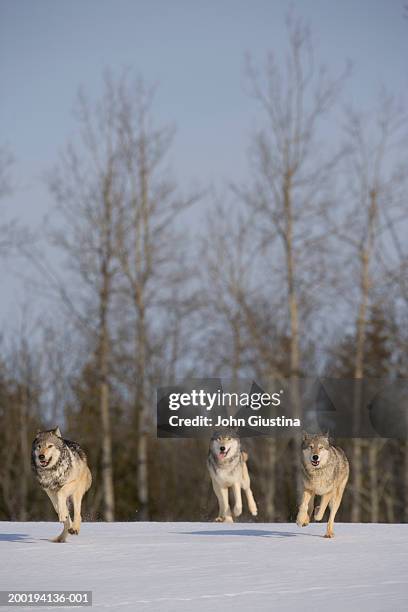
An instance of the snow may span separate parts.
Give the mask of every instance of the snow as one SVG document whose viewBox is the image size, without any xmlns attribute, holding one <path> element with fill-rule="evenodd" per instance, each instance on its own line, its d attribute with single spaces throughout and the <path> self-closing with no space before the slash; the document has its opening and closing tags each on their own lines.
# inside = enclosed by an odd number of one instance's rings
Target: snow
<svg viewBox="0 0 408 612">
<path fill-rule="evenodd" d="M 47 539 L 59 533 L 60 525 L 56 523 L 29 523 L 1 522 L 0 527 L 0 589 L 5 590 L 93 590 L 93 611 L 190 611 L 296 611 L 328 608 L 328 612 L 382 612 L 408 611 L 408 525 L 362 524 L 335 524 L 336 537 L 331 540 L 323 539 L 325 524 L 314 524 L 302 529 L 293 524 L 137 523 L 84 523 L 80 536 L 70 536 L 66 544 L 54 544 Z"/>
</svg>

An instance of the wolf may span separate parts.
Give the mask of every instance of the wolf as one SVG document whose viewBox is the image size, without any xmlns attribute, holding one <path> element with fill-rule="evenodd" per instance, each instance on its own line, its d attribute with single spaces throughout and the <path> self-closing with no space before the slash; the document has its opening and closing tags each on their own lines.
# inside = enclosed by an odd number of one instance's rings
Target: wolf
<svg viewBox="0 0 408 612">
<path fill-rule="evenodd" d="M 214 491 L 217 497 L 219 505 L 219 513 L 215 521 L 220 522 L 234 522 L 229 505 L 228 492 L 229 487 L 233 489 L 235 504 L 233 510 L 234 517 L 239 517 L 242 512 L 242 505 L 241 488 L 245 492 L 250 513 L 257 517 L 257 507 L 250 486 L 250 479 L 246 462 L 248 458 L 247 453 L 241 450 L 240 440 L 236 432 L 224 432 L 215 431 L 212 436 L 210 441 L 207 465 Z"/>
<path fill-rule="evenodd" d="M 298 526 L 305 526 L 309 524 L 313 510 L 315 494 L 321 496 L 320 506 L 317 506 L 314 512 L 315 521 L 321 521 L 329 504 L 330 512 L 325 538 L 334 538 L 334 520 L 342 499 L 343 494 L 349 477 L 349 462 L 343 450 L 331 444 L 328 435 L 311 435 L 303 431 L 301 461 L 304 490 L 296 521 Z"/>
<path fill-rule="evenodd" d="M 31 462 L 32 468 L 40 485 L 45 491 L 49 497 L 60 520 L 63 524 L 63 532 L 53 540 L 57 542 L 65 542 L 68 533 L 79 534 L 81 523 L 81 505 L 83 496 L 92 484 L 92 476 L 88 466 L 86 454 L 80 446 L 75 442 L 62 438 L 59 427 L 50 430 L 38 431 L 32 445 Z M 68 501 L 72 501 L 73 509 L 73 522 L 71 519 L 68 507 Z"/>
</svg>

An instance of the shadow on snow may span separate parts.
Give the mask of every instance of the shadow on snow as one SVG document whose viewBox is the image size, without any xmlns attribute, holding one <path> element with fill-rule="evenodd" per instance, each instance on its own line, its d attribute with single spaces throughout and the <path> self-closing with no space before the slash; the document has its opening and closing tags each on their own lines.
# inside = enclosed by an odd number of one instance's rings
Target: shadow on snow
<svg viewBox="0 0 408 612">
<path fill-rule="evenodd" d="M 179 533 L 194 535 L 213 536 L 241 536 L 264 537 L 272 537 L 279 538 L 290 537 L 305 536 L 320 537 L 316 534 L 295 532 L 266 530 L 248 529 L 216 529 L 212 530 L 204 530 L 184 532 Z"/>
<path fill-rule="evenodd" d="M 19 533 L 0 533 L 0 541 L 2 542 L 6 541 L 13 542 L 32 542 L 29 534 Z"/>
</svg>

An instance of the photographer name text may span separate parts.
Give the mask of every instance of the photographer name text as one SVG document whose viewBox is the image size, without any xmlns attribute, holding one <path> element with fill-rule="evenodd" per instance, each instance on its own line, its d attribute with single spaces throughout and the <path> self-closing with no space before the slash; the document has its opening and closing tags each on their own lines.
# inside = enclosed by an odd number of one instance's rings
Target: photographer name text
<svg viewBox="0 0 408 612">
<path fill-rule="evenodd" d="M 180 417 L 177 415 L 171 415 L 168 421 L 170 426 L 175 427 L 225 427 L 232 428 L 249 426 L 250 427 L 301 427 L 301 423 L 300 419 L 281 416 L 270 418 L 262 417 L 258 415 L 251 415 L 246 418 L 236 417 L 232 416 L 226 417 L 219 416 L 215 419 L 208 416 L 199 415 L 192 417 Z"/>
</svg>

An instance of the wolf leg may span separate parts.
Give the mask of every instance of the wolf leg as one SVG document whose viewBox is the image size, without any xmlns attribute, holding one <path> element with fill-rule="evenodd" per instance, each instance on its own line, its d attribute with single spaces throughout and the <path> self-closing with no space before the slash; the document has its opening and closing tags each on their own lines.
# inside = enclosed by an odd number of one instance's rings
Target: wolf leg
<svg viewBox="0 0 408 612">
<path fill-rule="evenodd" d="M 239 483 L 234 483 L 233 488 L 235 503 L 233 511 L 233 513 L 235 517 L 239 517 L 241 515 L 242 511 L 242 503 L 241 484 Z"/>
<path fill-rule="evenodd" d="M 244 490 L 247 500 L 249 510 L 252 516 L 257 516 L 258 512 L 257 507 L 252 491 L 250 487 L 250 481 L 248 469 L 245 462 L 243 465 L 243 474 L 242 487 Z"/>
<path fill-rule="evenodd" d="M 56 495 L 52 491 L 48 490 L 46 490 L 46 492 L 51 501 L 56 512 L 58 515 L 58 503 Z"/>
<path fill-rule="evenodd" d="M 337 494 L 329 501 L 330 512 L 325 538 L 330 538 L 334 537 L 334 519 L 340 504 L 340 500 Z"/>
<path fill-rule="evenodd" d="M 301 527 L 309 525 L 308 509 L 309 503 L 312 496 L 312 492 L 306 489 L 305 488 L 303 495 L 301 503 L 299 509 L 296 521 L 297 525 Z"/>
<path fill-rule="evenodd" d="M 251 489 L 249 485 L 248 486 L 248 487 L 244 489 L 244 490 L 247 500 L 249 510 L 252 516 L 257 516 L 258 512 L 256 503 Z"/>
<path fill-rule="evenodd" d="M 219 504 L 219 516 L 214 520 L 217 522 L 233 522 L 233 520 L 229 506 L 228 495 L 228 488 L 221 488 L 214 480 L 213 484 L 214 490 L 216 494 Z"/>
<path fill-rule="evenodd" d="M 333 491 L 329 493 L 325 494 L 321 497 L 320 505 L 316 507 L 314 515 L 315 520 L 317 521 L 321 521 L 323 517 L 327 507 L 333 495 Z"/>
<path fill-rule="evenodd" d="M 57 537 L 53 539 L 53 542 L 66 542 L 69 528 L 71 521 L 68 510 L 67 498 L 66 498 L 65 494 L 60 491 L 56 494 L 57 507 L 58 509 L 58 518 L 61 523 L 63 523 L 63 528 L 61 532 Z"/>
<path fill-rule="evenodd" d="M 72 525 L 69 530 L 69 533 L 77 535 L 79 534 L 81 523 L 81 507 L 82 499 L 84 492 L 82 488 L 80 488 L 73 493 L 72 497 L 74 512 L 74 519 Z"/>
<path fill-rule="evenodd" d="M 220 489 L 219 488 L 215 481 L 212 481 L 213 487 L 213 489 L 216 495 L 218 501 L 219 509 L 218 515 L 216 519 L 215 520 L 216 522 L 220 522 L 223 520 L 222 517 L 223 498 L 222 498 Z"/>
<path fill-rule="evenodd" d="M 314 506 L 314 502 L 315 494 L 312 493 L 309 501 L 307 505 L 306 517 L 305 518 L 302 525 L 303 527 L 309 525 L 313 512 Z"/>
<path fill-rule="evenodd" d="M 330 501 L 330 513 L 325 536 L 327 538 L 334 538 L 334 520 L 342 499 L 342 498 L 347 481 L 347 478 L 338 488 Z"/>
<path fill-rule="evenodd" d="M 55 538 L 54 537 L 53 542 L 60 543 L 65 543 L 66 541 L 67 536 L 69 532 L 69 527 L 70 523 L 69 514 L 63 524 L 63 529 L 61 533 Z"/>
<path fill-rule="evenodd" d="M 309 523 L 313 514 L 315 494 L 312 494 L 308 505 L 308 515 Z"/>
<path fill-rule="evenodd" d="M 49 497 L 58 516 L 59 516 L 59 512 L 58 501 L 56 493 L 53 492 L 49 490 L 46 490 L 46 492 Z M 71 518 L 68 510 L 69 529 L 71 526 Z"/>
<path fill-rule="evenodd" d="M 56 494 L 56 498 L 58 511 L 59 521 L 63 523 L 63 531 L 52 541 L 61 543 L 66 541 L 66 539 L 70 525 L 70 518 L 68 510 L 67 499 L 66 494 L 60 490 Z"/>
<path fill-rule="evenodd" d="M 221 488 L 221 494 L 223 502 L 223 510 L 222 514 L 224 522 L 233 522 L 233 520 L 231 512 L 229 505 L 228 493 L 228 489 L 226 486 L 225 488 Z"/>
</svg>

